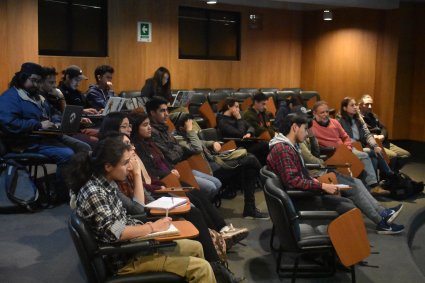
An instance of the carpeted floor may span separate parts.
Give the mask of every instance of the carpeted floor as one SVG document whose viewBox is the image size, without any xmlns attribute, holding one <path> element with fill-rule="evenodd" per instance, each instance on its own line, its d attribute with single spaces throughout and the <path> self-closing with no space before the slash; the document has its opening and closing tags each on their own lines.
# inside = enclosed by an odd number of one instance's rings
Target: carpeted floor
<svg viewBox="0 0 425 283">
<path fill-rule="evenodd" d="M 32 214 L 7 214 L 0 215 L 0 282 L 7 283 L 11 282 L 16 283 L 85 282 L 84 274 L 67 228 L 67 221 L 71 210 L 66 204 L 57 207 Z M 371 255 L 367 260 L 372 265 L 378 265 L 380 268 L 364 267 L 357 267 L 357 282 L 418 282 L 420 271 L 425 272 L 425 244 L 423 240 L 425 229 L 420 227 L 412 242 L 413 256 L 407 244 L 407 232 L 396 236 L 384 236 L 375 234 L 373 222 L 365 220 L 373 250 L 380 253 Z M 234 200 L 223 200 L 221 211 L 227 220 L 238 227 L 244 226 L 250 228 L 250 235 L 240 245 L 236 245 L 229 253 L 229 265 L 232 270 L 239 275 L 245 275 L 249 282 L 289 282 L 289 280 L 279 278 L 275 271 L 275 256 L 270 252 L 269 243 L 272 225 L 270 221 L 246 220 L 241 218 L 243 202 L 242 195 L 239 194 Z M 425 181 L 425 157 L 415 143 L 407 143 L 403 145 L 414 152 L 416 147 L 418 153 L 414 155 L 413 162 L 406 165 L 403 171 L 415 179 Z M 396 221 L 409 226 L 412 217 L 418 209 L 425 206 L 425 199 L 422 195 L 415 199 L 404 201 L 404 210 Z M 352 282 L 349 274 L 339 271 L 334 277 L 322 279 L 301 279 L 297 282 Z M 260 209 L 267 210 L 262 191 L 256 192 L 257 205 Z M 396 202 L 382 199 L 384 206 L 394 206 Z M 414 263 L 415 258 L 420 266 L 419 269 Z"/>
</svg>

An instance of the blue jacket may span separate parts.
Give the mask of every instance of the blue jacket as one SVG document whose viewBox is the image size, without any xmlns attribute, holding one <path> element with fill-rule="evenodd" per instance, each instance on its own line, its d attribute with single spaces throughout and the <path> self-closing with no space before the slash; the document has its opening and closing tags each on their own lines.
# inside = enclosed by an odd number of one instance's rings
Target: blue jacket
<svg viewBox="0 0 425 283">
<path fill-rule="evenodd" d="M 41 128 L 41 121 L 50 119 L 53 122 L 60 122 L 60 117 L 56 116 L 52 118 L 50 115 L 50 108 L 44 97 L 39 96 L 40 100 L 36 101 L 28 96 L 28 94 L 24 90 L 11 87 L 0 96 L 0 127 L 7 140 L 7 138 L 15 143 L 14 145 L 21 144 L 29 144 L 36 141 L 32 138 L 28 138 L 28 135 L 33 131 Z"/>
<path fill-rule="evenodd" d="M 97 110 L 104 109 L 109 98 L 115 94 L 111 91 L 105 91 L 101 89 L 100 89 L 98 85 L 90 85 L 88 90 L 86 94 L 86 102 L 88 107 L 90 107 L 94 108 Z"/>
</svg>

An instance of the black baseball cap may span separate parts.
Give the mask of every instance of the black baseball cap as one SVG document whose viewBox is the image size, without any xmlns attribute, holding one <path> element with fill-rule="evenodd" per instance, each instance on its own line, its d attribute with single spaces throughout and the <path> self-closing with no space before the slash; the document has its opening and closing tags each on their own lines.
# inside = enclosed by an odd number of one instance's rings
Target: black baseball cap
<svg viewBox="0 0 425 283">
<path fill-rule="evenodd" d="M 81 80 L 86 80 L 88 79 L 83 73 L 80 67 L 79 67 L 75 65 L 70 65 L 72 66 L 68 66 L 63 72 L 64 76 L 68 75 L 72 78 L 78 77 Z"/>
</svg>

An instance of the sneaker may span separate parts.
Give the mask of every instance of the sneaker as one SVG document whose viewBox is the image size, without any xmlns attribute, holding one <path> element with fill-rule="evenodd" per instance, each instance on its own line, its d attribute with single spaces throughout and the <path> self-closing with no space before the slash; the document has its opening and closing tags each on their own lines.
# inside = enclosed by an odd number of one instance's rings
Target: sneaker
<svg viewBox="0 0 425 283">
<path fill-rule="evenodd" d="M 396 206 L 396 207 L 384 209 L 381 213 L 381 214 L 383 221 L 389 224 L 391 224 L 396 218 L 399 214 L 403 207 L 403 204 L 400 204 Z"/>
<path fill-rule="evenodd" d="M 379 234 L 388 235 L 392 234 L 396 234 L 400 233 L 404 231 L 404 227 L 403 225 L 393 224 L 395 223 L 391 224 L 387 223 L 382 220 L 377 224 L 376 231 Z"/>
<path fill-rule="evenodd" d="M 370 189 L 370 191 L 371 195 L 376 196 L 388 196 L 390 195 L 390 191 L 388 191 L 379 186 L 376 186 Z"/>
<path fill-rule="evenodd" d="M 230 224 L 225 226 L 219 231 L 226 242 L 226 246 L 230 241 L 232 242 L 230 246 L 236 244 L 242 240 L 246 238 L 249 233 L 248 229 L 246 228 L 234 228 L 232 224 Z M 231 247 L 227 248 L 230 249 L 230 248 Z"/>
<path fill-rule="evenodd" d="M 256 208 L 254 210 L 244 211 L 243 213 L 243 217 L 246 219 L 252 219 L 265 220 L 269 220 L 270 218 L 268 214 L 269 213 L 264 213 L 260 211 Z"/>
</svg>

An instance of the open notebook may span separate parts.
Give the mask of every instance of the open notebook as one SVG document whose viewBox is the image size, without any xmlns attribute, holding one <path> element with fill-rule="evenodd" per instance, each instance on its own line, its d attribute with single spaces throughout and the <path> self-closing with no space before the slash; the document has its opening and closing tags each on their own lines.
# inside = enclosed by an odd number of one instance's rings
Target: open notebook
<svg viewBox="0 0 425 283">
<path fill-rule="evenodd" d="M 153 232 L 142 237 L 138 237 L 131 240 L 131 241 L 135 241 L 146 240 L 154 238 L 161 236 L 179 235 L 179 230 L 172 224 L 170 224 L 169 228 L 166 230 L 165 231 Z"/>
<path fill-rule="evenodd" d="M 176 207 L 186 203 L 187 201 L 187 199 L 186 198 L 174 197 L 162 197 L 158 199 L 145 205 L 145 207 L 150 208 L 154 208 L 158 209 L 169 210 Z"/>
</svg>

